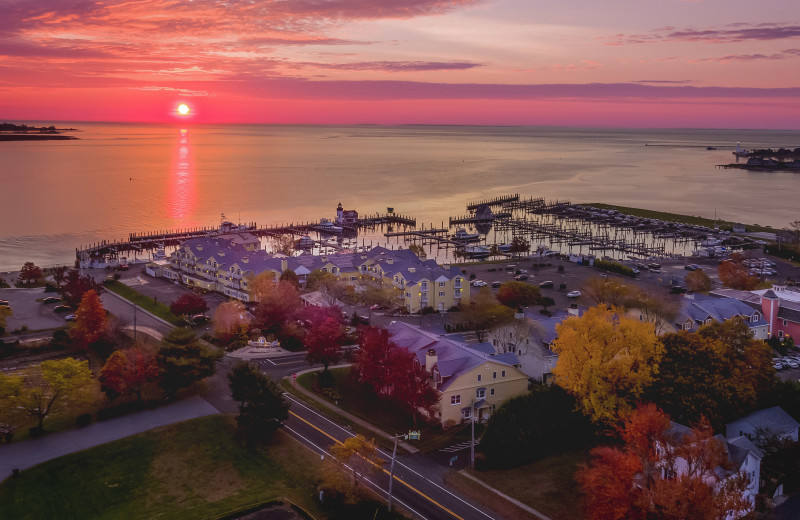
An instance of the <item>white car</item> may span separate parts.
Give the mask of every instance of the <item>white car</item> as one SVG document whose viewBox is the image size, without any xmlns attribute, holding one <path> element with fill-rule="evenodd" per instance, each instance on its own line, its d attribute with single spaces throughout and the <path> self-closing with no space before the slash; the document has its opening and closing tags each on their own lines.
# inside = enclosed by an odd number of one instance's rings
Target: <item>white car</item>
<svg viewBox="0 0 800 520">
<path fill-rule="evenodd" d="M 481 280 L 475 280 L 471 283 L 475 287 L 482 287 L 487 285 L 487 283 Z"/>
<path fill-rule="evenodd" d="M 800 368 L 800 364 L 795 360 L 791 358 L 784 358 L 780 361 L 784 366 L 788 366 L 787 365 L 791 368 Z"/>
<path fill-rule="evenodd" d="M 581 296 L 581 292 L 576 290 L 568 293 L 567 296 L 569 298 L 577 298 Z"/>
</svg>

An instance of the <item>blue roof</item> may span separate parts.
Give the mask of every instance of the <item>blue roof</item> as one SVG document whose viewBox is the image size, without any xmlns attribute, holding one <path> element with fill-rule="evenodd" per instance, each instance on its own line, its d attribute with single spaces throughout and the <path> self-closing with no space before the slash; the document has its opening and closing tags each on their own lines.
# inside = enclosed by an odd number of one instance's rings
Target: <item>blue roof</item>
<svg viewBox="0 0 800 520">
<path fill-rule="evenodd" d="M 723 322 L 737 316 L 744 317 L 750 328 L 768 325 L 759 310 L 755 310 L 751 307 L 738 299 L 726 297 L 718 297 L 702 295 L 694 295 L 694 299 L 687 298 L 681 299 L 681 309 L 676 318 L 676 324 L 681 324 L 690 319 L 699 324 L 710 318 L 719 322 Z M 759 318 L 755 322 L 751 321 L 752 316 L 758 312 Z"/>
</svg>

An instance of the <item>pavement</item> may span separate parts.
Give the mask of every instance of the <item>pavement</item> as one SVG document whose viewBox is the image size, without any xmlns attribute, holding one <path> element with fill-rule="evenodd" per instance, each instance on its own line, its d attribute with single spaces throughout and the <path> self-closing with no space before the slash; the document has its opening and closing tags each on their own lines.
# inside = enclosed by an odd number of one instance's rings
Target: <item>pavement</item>
<svg viewBox="0 0 800 520">
<path fill-rule="evenodd" d="M 12 475 L 12 469 L 22 470 L 59 457 L 143 432 L 158 427 L 218 413 L 218 410 L 201 397 L 194 396 L 184 400 L 154 409 L 137 412 L 125 416 L 91 424 L 85 427 L 47 435 L 40 438 L 0 445 L 0 481 Z"/>
</svg>

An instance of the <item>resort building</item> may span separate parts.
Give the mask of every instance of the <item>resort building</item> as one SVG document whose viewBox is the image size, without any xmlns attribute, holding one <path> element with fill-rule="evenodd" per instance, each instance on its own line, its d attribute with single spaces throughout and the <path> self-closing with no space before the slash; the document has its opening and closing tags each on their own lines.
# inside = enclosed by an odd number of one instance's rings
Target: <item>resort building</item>
<svg viewBox="0 0 800 520">
<path fill-rule="evenodd" d="M 469 344 L 460 341 L 460 335 L 444 336 L 429 332 L 413 325 L 401 322 L 394 322 L 387 327 L 391 340 L 399 347 L 411 352 L 420 366 L 424 366 L 431 379 L 431 383 L 439 392 L 438 418 L 444 428 L 474 419 L 485 422 L 497 408 L 510 399 L 528 392 L 528 378 L 519 368 L 519 361 L 513 353 L 497 354 L 489 343 Z"/>
<path fill-rule="evenodd" d="M 733 298 L 745 304 L 755 311 L 761 313 L 768 325 L 767 337 L 775 337 L 782 339 L 789 337 L 795 339 L 800 337 L 800 289 L 783 285 L 773 285 L 772 289 L 749 291 L 742 291 L 730 289 L 723 289 L 711 292 L 713 294 Z"/>
<path fill-rule="evenodd" d="M 700 327 L 716 321 L 723 322 L 736 317 L 742 318 L 751 330 L 755 339 L 765 340 L 769 338 L 769 325 L 760 308 L 754 308 L 735 298 L 720 296 L 709 296 L 701 294 L 684 295 L 681 301 L 681 307 L 672 324 L 675 331 L 695 331 Z"/>
</svg>

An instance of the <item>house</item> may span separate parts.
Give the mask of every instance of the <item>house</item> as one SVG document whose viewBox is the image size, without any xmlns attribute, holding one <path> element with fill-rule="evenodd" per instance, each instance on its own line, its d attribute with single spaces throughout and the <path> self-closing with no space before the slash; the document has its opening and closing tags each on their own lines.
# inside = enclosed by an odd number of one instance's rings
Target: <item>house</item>
<svg viewBox="0 0 800 520">
<path fill-rule="evenodd" d="M 737 436 L 744 436 L 751 440 L 755 439 L 758 430 L 769 431 L 777 434 L 781 437 L 796 442 L 798 441 L 798 432 L 800 429 L 800 424 L 779 406 L 756 411 L 741 418 L 734 420 L 726 425 L 726 434 L 728 437 Z"/>
<path fill-rule="evenodd" d="M 357 223 L 358 219 L 358 212 L 354 210 L 344 210 L 340 201 L 336 211 L 336 217 L 335 221 L 338 226 L 354 227 Z"/>
<path fill-rule="evenodd" d="M 718 467 L 705 479 L 707 484 L 718 490 L 727 479 L 743 474 L 747 477 L 749 482 L 744 497 L 750 505 L 750 509 L 739 514 L 729 516 L 729 520 L 741 517 L 755 507 L 755 499 L 760 487 L 760 471 L 763 454 L 747 437 L 740 435 L 733 437 L 726 437 L 722 435 L 716 435 L 709 440 L 720 443 L 723 451 L 727 457 L 727 467 Z M 684 442 L 686 436 L 693 432 L 690 428 L 671 421 L 670 426 L 665 433 L 666 443 L 677 445 Z M 661 466 L 662 478 L 669 478 L 687 473 L 688 464 L 686 460 L 677 455 L 673 467 Z"/>
<path fill-rule="evenodd" d="M 325 294 L 320 291 L 314 291 L 300 295 L 301 304 L 304 306 L 323 307 L 323 308 L 334 307 L 342 308 L 345 305 L 340 301 Z"/>
<path fill-rule="evenodd" d="M 764 340 L 769 338 L 769 324 L 759 309 L 755 309 L 735 298 L 720 296 L 709 296 L 700 294 L 685 295 L 681 300 L 681 306 L 672 324 L 675 330 L 696 331 L 699 327 L 716 321 L 723 322 L 735 317 L 741 317 L 753 333 L 755 339 L 760 339 Z M 640 314 L 640 319 L 644 318 Z"/>
<path fill-rule="evenodd" d="M 399 347 L 411 352 L 420 366 L 424 366 L 431 379 L 431 383 L 439 392 L 439 403 L 437 407 L 437 416 L 444 428 L 475 419 L 485 422 L 497 408 L 510 399 L 528 392 L 528 378 L 518 367 L 518 360 L 513 353 L 495 354 L 492 346 L 488 344 L 468 345 L 460 340 L 460 336 L 444 336 L 429 332 L 413 325 L 401 322 L 392 322 L 387 328 L 391 340 Z"/>
<path fill-rule="evenodd" d="M 800 338 L 800 289 L 783 285 L 773 285 L 772 289 L 749 291 L 742 291 L 730 289 L 723 289 L 711 292 L 712 294 L 734 298 L 761 312 L 768 325 L 768 337 L 774 336 L 780 339 L 787 337 Z"/>
</svg>

